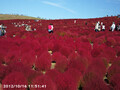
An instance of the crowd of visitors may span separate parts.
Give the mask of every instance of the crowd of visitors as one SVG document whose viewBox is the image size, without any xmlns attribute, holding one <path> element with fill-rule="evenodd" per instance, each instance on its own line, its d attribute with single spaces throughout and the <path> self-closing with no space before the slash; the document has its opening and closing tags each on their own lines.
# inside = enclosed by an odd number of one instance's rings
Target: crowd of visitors
<svg viewBox="0 0 120 90">
<path fill-rule="evenodd" d="M 96 22 L 95 28 L 95 32 L 104 31 L 105 31 L 105 25 L 102 21 L 101 24 L 99 20 L 98 22 Z"/>
<path fill-rule="evenodd" d="M 105 31 L 106 29 L 105 24 L 103 22 L 97 21 L 99 22 L 96 22 L 95 28 L 95 32 Z M 15 25 L 15 27 L 20 27 L 24 26 L 26 31 L 36 31 L 36 29 L 35 28 L 31 28 L 31 25 L 26 24 L 22 23 L 24 24 L 21 24 L 17 23 L 19 24 L 15 23 L 11 23 Z M 109 31 L 113 31 L 111 32 L 116 31 L 120 31 L 120 22 L 119 24 L 115 24 L 115 23 L 114 21 L 110 27 Z M 6 32 L 6 30 L 4 30 L 8 27 L 4 26 L 4 24 L 1 24 L 0 27 L 0 36 L 4 36 Z M 49 24 L 48 27 L 48 33 L 53 33 L 53 27 L 54 29 L 53 24 Z M 76 23 L 76 20 L 74 20 L 74 23 Z"/>
<path fill-rule="evenodd" d="M 95 32 L 104 31 L 105 31 L 105 25 L 102 21 L 101 24 L 99 20 L 98 22 L 96 22 L 95 28 Z M 110 30 L 108 30 L 113 32 L 114 31 L 120 31 L 120 23 L 117 25 L 116 26 L 114 21 L 110 27 Z"/>
</svg>

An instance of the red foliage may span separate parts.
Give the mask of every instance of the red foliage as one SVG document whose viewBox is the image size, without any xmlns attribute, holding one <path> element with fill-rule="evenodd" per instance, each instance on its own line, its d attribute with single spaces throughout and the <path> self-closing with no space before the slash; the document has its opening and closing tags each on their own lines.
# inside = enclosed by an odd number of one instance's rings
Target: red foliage
<svg viewBox="0 0 120 90">
<path fill-rule="evenodd" d="M 67 74 L 60 74 L 56 77 L 55 81 L 57 88 L 57 90 L 77 90 L 77 84 L 74 79 L 74 78 L 71 77 L 71 75 L 66 73 Z"/>
<path fill-rule="evenodd" d="M 53 53 L 52 57 L 53 61 L 56 61 L 55 69 L 56 69 L 61 72 L 64 72 L 67 67 L 68 63 L 68 61 L 66 57 L 60 53 L 58 52 L 54 52 L 56 53 Z"/>
<path fill-rule="evenodd" d="M 35 51 L 30 51 L 32 52 L 24 53 L 22 54 L 21 58 L 21 62 L 26 66 L 32 67 L 35 63 L 36 59 L 34 52 Z"/>
<path fill-rule="evenodd" d="M 118 60 L 114 62 L 108 70 L 108 79 L 111 80 L 111 77 L 115 75 L 115 74 L 119 74 L 120 72 L 120 60 Z"/>
<path fill-rule="evenodd" d="M 26 90 L 28 84 L 26 79 L 23 74 L 24 73 L 18 72 L 13 72 L 11 73 L 5 77 L 3 81 L 2 82 L 2 86 L 4 87 L 4 85 L 13 85 L 14 89 L 15 90 L 16 90 L 18 89 L 19 88 L 14 85 L 26 85 L 26 88 L 21 86 L 22 87 L 18 87 L 22 90 Z M 3 89 L 5 90 L 9 90 L 7 89 L 12 90 L 13 90 L 12 86 L 9 88 L 5 88 Z"/>
<path fill-rule="evenodd" d="M 75 51 L 70 47 L 66 46 L 62 46 L 60 50 L 61 54 L 62 54 L 67 57 L 73 52 Z"/>
<path fill-rule="evenodd" d="M 69 61 L 71 61 L 80 57 L 79 53 L 75 52 L 77 53 L 74 52 L 70 54 L 68 58 Z"/>
<path fill-rule="evenodd" d="M 6 64 L 9 64 L 13 62 L 19 61 L 20 57 L 19 59 L 19 53 L 18 55 L 17 51 L 9 51 L 4 58 L 6 59 L 4 60 Z"/>
<path fill-rule="evenodd" d="M 120 73 L 116 74 L 115 74 L 111 77 L 110 82 L 110 84 L 113 88 L 119 85 L 120 81 Z"/>
<path fill-rule="evenodd" d="M 117 84 L 114 88 L 114 90 L 120 90 L 120 82 L 118 83 Z"/>
<path fill-rule="evenodd" d="M 83 88 L 83 90 L 109 90 L 108 86 L 107 86 L 103 80 L 104 79 L 102 79 L 98 77 L 96 77 L 92 78 L 89 82 L 87 82 Z"/>
<path fill-rule="evenodd" d="M 44 90 L 42 89 L 49 90 L 57 90 L 56 87 L 55 83 L 53 82 L 51 78 L 46 75 L 41 75 L 43 76 L 39 76 L 35 78 L 32 82 L 32 85 L 45 85 L 41 87 L 42 86 L 40 86 L 36 88 L 34 87 L 35 88 L 30 88 L 30 90 Z"/>
<path fill-rule="evenodd" d="M 97 57 L 101 54 L 101 50 L 98 48 L 94 48 L 91 52 L 92 57 Z"/>
<path fill-rule="evenodd" d="M 44 52 L 42 55 L 37 58 L 35 65 L 36 69 L 40 71 L 45 71 L 50 69 L 51 65 L 51 56 L 48 52 Z"/>
<path fill-rule="evenodd" d="M 76 58 L 72 58 L 68 60 L 70 60 L 68 66 L 68 68 L 74 68 L 78 70 L 83 74 L 84 72 L 87 68 L 89 64 L 88 59 L 79 55 L 77 55 L 75 56 Z M 74 57 L 74 53 L 73 56 Z"/>
<path fill-rule="evenodd" d="M 68 70 L 64 73 L 70 75 L 75 81 L 78 85 L 79 87 L 80 81 L 81 79 L 82 81 L 82 76 L 81 72 L 74 68 L 68 68 Z"/>
<path fill-rule="evenodd" d="M 98 44 L 102 44 L 105 43 L 106 39 L 105 36 L 101 36 L 97 38 L 93 41 Z"/>
<path fill-rule="evenodd" d="M 93 59 L 95 60 L 91 63 L 93 64 L 90 64 L 86 71 L 87 72 L 92 72 L 101 78 L 103 78 L 105 76 L 106 70 L 107 70 L 105 65 L 103 61 L 101 59 L 97 58 L 98 59 Z"/>
<path fill-rule="evenodd" d="M 49 76 L 54 82 L 56 77 L 56 76 L 61 73 L 59 71 L 55 69 L 50 69 L 52 70 L 48 70 L 45 75 Z"/>
<path fill-rule="evenodd" d="M 102 56 L 106 57 L 109 61 L 109 62 L 113 63 L 115 61 L 116 57 L 116 53 L 114 49 L 110 47 L 106 47 L 101 54 L 101 56 Z"/>
<path fill-rule="evenodd" d="M 77 50 L 80 48 L 84 49 L 88 51 L 91 51 L 92 49 L 92 47 L 90 43 L 88 42 L 82 42 L 78 39 L 79 40 L 76 40 L 75 44 L 76 42 L 76 46 Z"/>
<path fill-rule="evenodd" d="M 108 37 L 106 42 L 105 43 L 106 45 L 110 47 L 110 46 L 114 46 L 116 44 L 116 40 L 112 37 Z"/>
<path fill-rule="evenodd" d="M 6 67 L 1 64 L 0 65 L 0 82 L 3 80 L 6 74 Z"/>
</svg>

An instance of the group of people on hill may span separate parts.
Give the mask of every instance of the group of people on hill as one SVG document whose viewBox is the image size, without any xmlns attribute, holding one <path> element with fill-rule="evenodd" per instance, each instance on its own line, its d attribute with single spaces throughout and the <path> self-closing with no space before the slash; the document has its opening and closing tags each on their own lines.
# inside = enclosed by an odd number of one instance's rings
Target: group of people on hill
<svg viewBox="0 0 120 90">
<path fill-rule="evenodd" d="M 105 31 L 105 24 L 102 22 L 98 21 L 95 26 L 95 32 L 104 31 Z M 111 26 L 109 31 L 113 31 L 111 32 L 115 31 L 113 30 L 120 31 L 120 23 L 117 25 L 116 26 L 114 21 Z M 0 36 L 4 36 L 6 32 L 6 29 L 5 31 L 6 27 L 6 26 L 3 25 L 5 24 L 1 24 L 0 27 Z M 49 24 L 48 27 L 48 33 L 53 33 L 53 27 L 54 29 L 53 24 Z M 37 30 L 32 30 L 30 25 L 26 25 L 25 28 L 26 26 L 25 30 L 28 31 L 35 31 Z"/>
<path fill-rule="evenodd" d="M 4 26 L 4 24 L 1 24 L 0 27 L 0 36 L 4 36 L 6 32 L 6 30 L 4 30 L 8 27 Z"/>
<path fill-rule="evenodd" d="M 105 31 L 105 25 L 102 21 L 100 24 L 100 21 L 98 21 L 95 26 L 95 32 L 104 31 Z"/>
<path fill-rule="evenodd" d="M 95 26 L 95 32 L 104 31 L 105 31 L 105 23 L 104 25 L 102 21 L 100 24 L 100 21 L 98 21 Z M 109 31 L 113 31 L 112 32 L 116 30 L 116 31 L 120 31 L 120 23 L 117 25 L 116 26 L 114 21 L 111 26 Z"/>
</svg>

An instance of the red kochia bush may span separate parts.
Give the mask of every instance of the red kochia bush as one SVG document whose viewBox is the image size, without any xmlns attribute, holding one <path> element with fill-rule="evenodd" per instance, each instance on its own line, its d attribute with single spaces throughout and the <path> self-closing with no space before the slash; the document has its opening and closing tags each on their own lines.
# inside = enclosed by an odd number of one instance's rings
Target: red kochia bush
<svg viewBox="0 0 120 90">
<path fill-rule="evenodd" d="M 57 90 L 77 90 L 77 84 L 74 79 L 74 78 L 71 77 L 71 75 L 66 73 L 67 74 L 64 73 L 62 74 L 60 74 L 56 77 L 55 82 L 57 86 Z"/>
<path fill-rule="evenodd" d="M 110 68 L 109 66 L 108 73 L 108 79 L 110 80 L 113 75 L 118 74 L 120 73 L 120 61 L 118 60 L 114 62 L 111 66 Z"/>
<path fill-rule="evenodd" d="M 74 68 L 78 70 L 83 74 L 84 72 L 87 68 L 89 64 L 88 61 L 88 59 L 79 55 L 75 58 L 71 58 L 68 65 L 68 68 Z"/>
<path fill-rule="evenodd" d="M 100 49 L 98 48 L 94 48 L 91 52 L 92 57 L 98 57 L 101 53 Z"/>
<path fill-rule="evenodd" d="M 52 61 L 56 61 L 57 62 L 59 57 L 61 57 L 63 55 L 59 52 L 54 52 L 52 56 Z"/>
<path fill-rule="evenodd" d="M 61 54 L 62 54 L 67 57 L 74 51 L 71 47 L 66 46 L 62 46 L 60 50 Z"/>
<path fill-rule="evenodd" d="M 104 63 L 101 59 L 97 58 L 98 59 L 93 59 L 95 60 L 91 63 L 93 64 L 90 64 L 86 71 L 87 72 L 91 71 L 92 72 L 99 76 L 101 78 L 103 78 L 104 77 L 106 72 L 106 68 Z M 98 71 L 99 71 L 99 72 L 98 73 Z"/>
<path fill-rule="evenodd" d="M 0 62 L 0 82 L 4 79 L 6 72 L 6 66 L 3 66 Z"/>
<path fill-rule="evenodd" d="M 106 47 L 101 54 L 103 56 L 107 58 L 108 58 L 109 62 L 111 62 L 111 63 L 115 61 L 116 57 L 116 53 L 114 49 L 111 47 Z"/>
<path fill-rule="evenodd" d="M 111 77 L 110 84 L 113 88 L 117 86 L 120 82 L 120 72 L 119 74 L 115 74 Z"/>
<path fill-rule="evenodd" d="M 10 51 L 6 54 L 5 59 L 5 63 L 7 64 L 11 64 L 9 63 L 15 62 L 19 60 L 19 56 L 16 51 L 12 52 L 12 50 L 10 53 Z"/>
<path fill-rule="evenodd" d="M 35 65 L 37 70 L 41 71 L 45 71 L 50 69 L 51 65 L 51 56 L 48 52 L 44 52 L 41 56 L 37 58 Z"/>
<path fill-rule="evenodd" d="M 11 73 L 5 77 L 3 81 L 2 82 L 2 86 L 4 87 L 4 85 L 26 85 L 27 86 L 28 84 L 26 79 L 23 74 L 24 73 L 18 72 L 13 72 Z M 5 88 L 3 89 L 5 90 L 18 90 L 18 87 L 14 87 L 14 89 L 12 87 L 12 86 L 9 88 Z M 21 90 L 26 90 L 27 87 L 19 87 L 20 89 Z"/>
<path fill-rule="evenodd" d="M 114 90 L 120 90 L 120 82 L 118 83 L 117 84 L 114 88 Z"/>
<path fill-rule="evenodd" d="M 26 66 L 32 67 L 35 63 L 36 59 L 34 53 L 34 51 L 30 51 L 32 52 L 24 53 L 22 54 L 21 58 L 21 62 Z"/>
<path fill-rule="evenodd" d="M 56 69 L 61 72 L 64 72 L 67 67 L 68 63 L 68 61 L 66 57 L 58 52 L 55 53 L 54 52 L 52 57 L 53 61 L 56 61 L 55 69 Z"/>
<path fill-rule="evenodd" d="M 105 43 L 106 39 L 106 37 L 105 36 L 101 36 L 97 38 L 93 41 L 96 43 L 101 44 Z"/>
<path fill-rule="evenodd" d="M 78 85 L 79 87 L 80 81 L 81 79 L 82 81 L 82 76 L 81 72 L 74 68 L 68 68 L 68 69 L 65 73 L 70 75 L 75 81 Z"/>
<path fill-rule="evenodd" d="M 44 90 L 42 89 L 49 90 L 57 90 L 55 83 L 53 82 L 51 78 L 46 75 L 41 75 L 43 76 L 38 76 L 32 81 L 32 85 L 38 85 L 40 86 L 35 88 L 34 86 L 34 88 L 30 88 L 30 90 Z"/>
<path fill-rule="evenodd" d="M 94 43 L 93 46 L 93 48 L 91 52 L 92 57 L 96 57 L 100 56 L 103 51 L 106 47 L 104 44 L 100 45 L 99 45 L 96 43 Z"/>
<path fill-rule="evenodd" d="M 98 77 L 92 79 L 88 82 L 87 82 L 83 88 L 83 90 L 109 90 L 108 86 L 107 86 L 103 80 L 104 79 L 102 79 Z"/>
<path fill-rule="evenodd" d="M 59 71 L 55 69 L 50 69 L 52 70 L 48 70 L 45 75 L 49 76 L 54 82 L 56 77 L 56 76 L 61 73 Z"/>
<path fill-rule="evenodd" d="M 5 68 L 7 68 L 5 74 L 6 75 L 10 74 L 12 72 L 22 72 L 27 79 L 29 84 L 30 82 L 31 84 L 31 80 L 35 77 L 42 74 L 40 73 L 42 72 L 38 72 L 34 70 L 31 70 L 33 69 L 27 66 L 24 66 L 22 62 L 14 62 L 10 64 Z"/>
<path fill-rule="evenodd" d="M 108 37 L 106 42 L 104 43 L 108 46 L 114 46 L 116 44 L 116 40 L 112 37 Z"/>
</svg>

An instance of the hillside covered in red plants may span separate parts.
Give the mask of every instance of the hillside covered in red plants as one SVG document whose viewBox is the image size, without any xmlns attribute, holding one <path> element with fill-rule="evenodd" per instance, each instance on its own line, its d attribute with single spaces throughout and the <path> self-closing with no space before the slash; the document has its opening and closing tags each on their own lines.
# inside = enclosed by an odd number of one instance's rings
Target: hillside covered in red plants
<svg viewBox="0 0 120 90">
<path fill-rule="evenodd" d="M 109 31 L 112 22 L 115 22 L 115 24 L 120 24 L 120 18 L 116 17 L 108 17 L 88 19 L 70 19 L 48 20 L 27 20 L 29 19 L 23 20 L 24 19 L 18 20 L 19 19 L 11 20 L 0 20 L 0 24 L 4 24 L 7 27 L 6 30 L 7 33 L 3 36 L 0 37 L 0 82 L 3 90 L 16 90 L 20 87 L 20 90 L 42 90 L 40 89 L 49 90 L 120 90 L 120 31 L 115 31 L 113 32 Z M 95 32 L 95 25 L 97 21 L 103 22 L 106 27 L 105 31 Z M 54 26 L 54 33 L 48 33 L 47 27 L 51 22 Z M 31 25 L 31 28 L 36 31 L 25 31 L 25 25 Z"/>
</svg>

